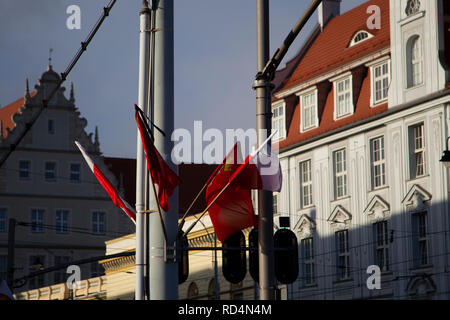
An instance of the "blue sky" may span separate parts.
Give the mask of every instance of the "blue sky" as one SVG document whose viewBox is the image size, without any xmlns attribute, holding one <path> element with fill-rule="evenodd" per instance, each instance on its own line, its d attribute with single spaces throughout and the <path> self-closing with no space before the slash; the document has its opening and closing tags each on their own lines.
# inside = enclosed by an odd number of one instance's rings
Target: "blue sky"
<svg viewBox="0 0 450 320">
<path fill-rule="evenodd" d="M 175 128 L 184 128 L 191 131 L 195 120 L 203 120 L 203 129 L 216 128 L 220 129 L 255 128 L 255 93 L 251 88 L 256 71 L 256 0 L 175 0 Z M 137 101 L 139 34 L 139 10 L 143 4 L 141 0 L 118 0 L 109 16 L 63 86 L 69 87 L 70 82 L 74 82 L 76 105 L 83 116 L 88 120 L 87 132 L 93 132 L 98 125 L 102 153 L 107 156 L 136 158 L 136 129 L 132 107 Z M 31 88 L 48 66 L 48 49 L 53 48 L 53 68 L 59 73 L 65 69 L 109 1 L 103 0 L 0 0 L 0 103 L 3 107 L 23 96 L 25 88 L 25 78 L 29 78 Z M 305 0 L 271 0 L 270 5 L 271 55 L 276 50 L 310 2 Z M 66 26 L 67 6 L 77 4 L 81 10 L 81 30 L 69 30 Z M 316 14 L 293 45 L 285 58 L 285 62 L 299 50 L 303 41 L 317 21 Z M 363 0 L 342 0 L 342 13 L 364 2 Z"/>
</svg>

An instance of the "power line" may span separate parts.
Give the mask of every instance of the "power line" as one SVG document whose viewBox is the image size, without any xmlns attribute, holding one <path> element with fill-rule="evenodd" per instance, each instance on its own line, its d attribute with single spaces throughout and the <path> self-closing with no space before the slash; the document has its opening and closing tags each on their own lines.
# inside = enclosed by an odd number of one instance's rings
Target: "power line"
<svg viewBox="0 0 450 320">
<path fill-rule="evenodd" d="M 19 136 L 15 143 L 11 144 L 8 150 L 5 154 L 0 161 L 0 167 L 4 164 L 9 157 L 32 127 L 42 113 L 44 109 L 46 109 L 49 103 L 53 97 L 60 88 L 62 84 L 70 73 L 90 43 L 104 21 L 117 0 L 111 0 L 107 7 L 103 7 L 103 13 L 93 28 L 84 42 L 81 42 L 81 47 L 71 61 L 65 71 L 61 74 L 61 78 L 55 87 L 50 93 L 47 99 L 42 100 L 42 104 L 29 122 L 25 123 L 25 130 L 19 134 Z"/>
</svg>

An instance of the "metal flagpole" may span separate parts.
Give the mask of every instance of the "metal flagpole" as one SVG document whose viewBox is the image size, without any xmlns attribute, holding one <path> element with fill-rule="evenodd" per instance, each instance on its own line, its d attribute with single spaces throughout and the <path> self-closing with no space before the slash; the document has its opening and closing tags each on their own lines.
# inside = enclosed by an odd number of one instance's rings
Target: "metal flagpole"
<svg viewBox="0 0 450 320">
<path fill-rule="evenodd" d="M 275 296 L 273 245 L 273 203 L 272 192 L 260 190 L 258 191 L 259 229 L 258 236 L 259 234 L 259 274 L 260 296 L 260 300 L 273 300 Z M 256 91 L 256 112 L 258 139 L 259 146 L 266 138 L 271 130 L 271 94 L 272 86 L 270 81 L 266 78 L 257 78 L 254 83 L 253 87 Z M 257 0 L 257 69 L 259 74 L 263 70 L 269 59 L 269 0 Z"/>
<path fill-rule="evenodd" d="M 145 156 L 141 138 L 138 129 L 137 134 L 137 157 L 136 180 L 136 283 L 135 300 L 144 300 L 145 296 L 144 273 L 146 267 L 145 264 L 145 225 L 144 221 L 145 201 L 145 179 L 147 172 Z M 138 101 L 140 107 L 142 107 L 144 112 L 147 110 L 146 106 L 148 102 L 149 66 L 149 51 L 150 29 L 150 12 L 147 0 L 144 0 L 142 9 L 140 11 L 140 42 L 139 65 L 139 78 Z"/>
<path fill-rule="evenodd" d="M 154 37 L 155 41 L 154 54 L 153 104 L 154 108 L 153 121 L 160 129 L 168 135 L 165 139 L 162 135 L 155 135 L 155 145 L 165 162 L 176 172 L 176 168 L 171 161 L 171 153 L 174 143 L 169 139 L 174 129 L 174 23 L 173 19 L 174 5 L 174 0 L 154 0 L 156 12 L 154 26 Z M 175 242 L 177 235 L 178 209 L 178 192 L 177 188 L 170 198 L 170 212 L 162 212 L 167 234 L 168 242 L 165 240 L 158 214 L 152 214 L 150 218 L 150 300 L 178 300 L 178 268 L 175 258 Z M 156 198 L 151 194 L 152 207 L 156 207 Z"/>
</svg>

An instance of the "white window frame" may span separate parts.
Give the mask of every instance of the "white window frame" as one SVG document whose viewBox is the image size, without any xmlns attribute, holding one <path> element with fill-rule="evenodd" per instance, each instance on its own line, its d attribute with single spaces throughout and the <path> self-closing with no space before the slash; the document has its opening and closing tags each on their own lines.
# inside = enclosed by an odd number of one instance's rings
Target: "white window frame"
<svg viewBox="0 0 450 320">
<path fill-rule="evenodd" d="M 299 162 L 299 169 L 300 191 L 300 205 L 301 209 L 304 209 L 313 206 L 313 191 L 312 168 L 312 163 L 311 159 L 307 159 Z M 308 171 L 305 176 L 305 164 Z M 309 201 L 305 201 L 306 198 Z"/>
<path fill-rule="evenodd" d="M 371 167 L 370 165 L 371 171 L 371 186 L 372 190 L 373 190 L 386 186 L 386 154 L 385 141 L 384 136 L 379 136 L 370 139 L 370 155 Z M 378 167 L 380 173 L 379 177 L 380 181 L 381 182 L 377 183 L 377 177 L 376 172 Z M 376 151 L 374 145 L 375 141 L 379 141 L 379 147 Z"/>
<path fill-rule="evenodd" d="M 408 39 L 406 43 L 406 66 L 407 78 L 406 85 L 407 89 L 412 89 L 420 86 L 424 84 L 424 53 L 423 38 L 421 34 L 412 34 Z M 417 56 L 415 48 L 419 50 L 420 56 Z"/>
<path fill-rule="evenodd" d="M 272 130 L 277 129 L 278 129 L 278 133 L 273 137 L 273 141 L 279 141 L 285 139 L 287 130 L 286 127 L 286 103 L 283 101 L 279 102 L 277 102 L 272 105 Z M 279 125 L 281 123 L 282 123 L 282 127 L 280 130 Z M 280 117 L 279 113 L 281 109 L 282 114 Z"/>
<path fill-rule="evenodd" d="M 412 176 L 409 178 L 414 179 L 419 178 L 427 175 L 426 147 L 425 130 L 425 122 L 421 122 L 409 126 L 409 138 L 410 140 L 409 147 L 413 149 L 409 151 L 413 158 L 410 161 L 410 165 L 414 167 L 410 171 Z M 420 165 L 422 172 L 420 172 L 419 167 L 419 155 L 422 160 Z M 417 135 L 419 132 L 418 128 L 420 128 L 420 137 Z"/>
<path fill-rule="evenodd" d="M 300 132 L 302 133 L 309 130 L 319 127 L 318 110 L 318 91 L 315 87 L 313 90 L 309 89 L 296 95 L 299 96 L 300 112 Z M 310 124 L 306 125 L 305 121 L 307 112 L 306 108 L 310 109 Z M 308 105 L 305 104 L 305 100 L 307 97 L 311 97 L 311 103 Z"/>
<path fill-rule="evenodd" d="M 44 286 L 46 282 L 46 274 L 40 274 L 40 275 L 30 278 L 28 284 L 30 290 L 40 288 Z M 31 254 L 30 256 L 29 254 L 28 265 L 29 269 L 31 272 L 32 260 L 32 259 L 39 258 L 43 258 L 41 262 L 43 263 L 42 268 L 45 268 L 47 256 L 44 254 Z M 39 271 L 37 270 L 32 270 L 35 271 Z"/>
<path fill-rule="evenodd" d="M 44 180 L 47 182 L 56 182 L 57 180 L 57 169 L 58 165 L 57 161 L 45 161 L 44 164 Z M 47 164 L 49 164 L 52 163 L 55 165 L 53 172 L 54 175 L 54 179 L 48 179 L 47 176 L 47 172 L 52 172 L 49 170 L 47 170 Z"/>
<path fill-rule="evenodd" d="M 20 159 L 18 164 L 19 170 L 19 180 L 25 181 L 27 180 L 31 180 L 31 160 L 24 159 Z M 21 163 L 28 163 L 28 167 L 26 171 L 21 169 Z M 27 172 L 28 177 L 21 177 L 21 173 L 23 172 Z"/>
<path fill-rule="evenodd" d="M 34 233 L 44 233 L 44 229 L 43 227 L 45 216 L 46 210 L 42 208 L 32 208 L 30 214 L 31 212 L 31 232 Z M 39 217 L 34 218 L 34 212 L 41 213 L 42 213 L 42 217 L 39 218 Z"/>
<path fill-rule="evenodd" d="M 80 183 L 81 181 L 81 164 L 79 163 L 75 163 L 75 162 L 73 163 L 69 163 L 69 179 L 71 183 Z M 72 165 L 78 165 L 79 167 L 78 176 L 78 180 L 73 180 L 72 178 L 72 174 L 75 172 L 73 171 L 72 170 Z"/>
<path fill-rule="evenodd" d="M 336 261 L 337 269 L 337 278 L 339 281 L 346 280 L 350 278 L 350 259 L 349 236 L 349 232 L 348 228 L 343 230 L 340 230 L 335 233 L 336 237 L 337 255 L 337 263 Z M 342 251 L 341 241 L 344 238 L 343 249 Z M 343 234 L 345 236 L 340 236 Z"/>
<path fill-rule="evenodd" d="M 371 70 L 371 107 L 382 104 L 388 100 L 390 84 L 391 84 L 391 60 L 387 59 L 377 64 L 370 66 Z M 377 99 L 377 83 L 381 83 L 381 91 L 382 95 L 380 99 Z M 378 77 L 376 74 L 379 67 L 382 71 Z M 385 65 L 387 69 L 387 73 L 383 73 L 383 68 Z M 386 92 L 386 96 L 384 96 L 384 92 Z"/>
<path fill-rule="evenodd" d="M 351 115 L 354 113 L 353 94 L 353 78 L 351 73 L 349 71 L 343 75 L 329 80 L 333 82 L 334 92 L 334 120 L 336 121 Z M 347 112 L 340 113 L 339 103 L 339 99 L 341 95 L 345 95 L 349 94 L 349 110 L 344 110 Z M 348 89 L 344 89 L 342 92 L 338 92 L 339 85 L 348 80 Z"/>
<path fill-rule="evenodd" d="M 315 285 L 315 274 L 314 251 L 314 237 L 309 237 L 307 238 L 301 239 L 301 246 L 302 253 L 301 251 L 302 265 L 302 277 L 303 281 L 302 282 L 303 286 Z M 305 248 L 308 246 L 309 252 L 310 254 L 307 258 L 306 255 Z M 307 267 L 307 266 L 309 266 L 309 271 Z"/>
<path fill-rule="evenodd" d="M 99 235 L 105 235 L 106 233 L 106 213 L 105 211 L 97 210 L 98 211 L 93 211 L 91 216 L 91 220 L 92 234 Z M 103 218 L 103 230 L 102 232 L 98 231 L 100 223 L 98 219 L 98 217 L 94 222 L 94 216 L 100 214 L 102 214 Z M 96 228 L 93 227 L 96 226 Z"/>
<path fill-rule="evenodd" d="M 428 211 L 423 211 L 421 212 L 413 213 L 412 218 L 416 220 L 415 225 L 415 230 L 413 227 L 413 231 L 415 243 L 413 243 L 413 246 L 417 246 L 415 253 L 414 260 L 416 264 L 414 267 L 419 267 L 431 264 L 430 263 L 429 241 L 428 232 Z M 421 222 L 425 222 L 423 226 L 421 226 Z M 423 233 L 420 231 L 424 231 Z"/>
<path fill-rule="evenodd" d="M 347 150 L 344 146 L 344 148 L 340 148 L 333 151 L 332 155 L 333 169 L 333 175 L 334 179 L 333 183 L 334 189 L 334 198 L 337 199 L 343 198 L 348 196 L 348 177 L 347 173 L 348 169 L 347 160 Z M 337 154 L 343 152 L 344 157 L 342 159 L 342 170 L 338 172 Z M 340 189 L 338 185 L 339 178 L 342 178 L 342 195 L 339 195 L 338 189 Z"/>
<path fill-rule="evenodd" d="M 375 241 L 375 260 L 381 271 L 386 272 L 384 271 L 389 271 L 390 260 L 389 253 L 389 240 L 388 223 L 387 219 L 374 223 Z M 382 257 L 382 261 L 380 261 L 380 253 Z M 379 263 L 382 262 L 382 265 Z"/>
<path fill-rule="evenodd" d="M 356 32 L 352 38 L 351 43 L 350 41 L 349 47 L 351 47 L 363 42 L 370 39 L 374 37 L 372 34 L 365 30 L 358 30 L 360 31 Z M 367 35 L 366 36 L 366 37 L 358 40 L 357 37 L 361 34 Z"/>
<path fill-rule="evenodd" d="M 69 232 L 69 224 L 70 214 L 70 210 L 66 209 L 56 209 L 55 212 L 55 230 L 57 234 L 68 234 Z M 65 214 L 66 214 L 66 218 L 61 221 L 58 221 L 58 214 L 62 212 L 63 219 Z"/>
</svg>

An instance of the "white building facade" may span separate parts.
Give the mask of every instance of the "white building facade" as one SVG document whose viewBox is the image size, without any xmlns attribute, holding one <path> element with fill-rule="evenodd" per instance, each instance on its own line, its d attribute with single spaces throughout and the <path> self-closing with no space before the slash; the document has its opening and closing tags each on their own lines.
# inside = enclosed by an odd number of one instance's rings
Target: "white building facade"
<svg viewBox="0 0 450 320">
<path fill-rule="evenodd" d="M 440 161 L 450 129 L 450 76 L 439 56 L 442 44 L 441 38 L 449 36 L 440 23 L 444 20 L 444 1 L 372 0 L 340 16 L 339 1 L 325 1 L 319 15 L 329 13 L 328 19 L 322 15 L 322 31 L 314 35 L 295 68 L 274 93 L 273 110 L 277 109 L 276 127 L 282 131 L 279 136 L 280 156 L 284 179 L 281 194 L 275 194 L 277 216 L 289 216 L 291 228 L 298 236 L 300 273 L 297 282 L 287 286 L 287 299 L 450 299 L 450 237 L 449 172 Z M 379 269 L 381 277 L 379 287 L 372 276 Z M 378 22 L 380 28 L 369 28 Z"/>
<path fill-rule="evenodd" d="M 86 133 L 87 120 L 81 117 L 75 105 L 73 86 L 67 99 L 64 94 L 65 88 L 60 88 L 40 116 L 0 169 L 0 277 L 6 278 L 6 265 L 8 257 L 8 249 L 9 219 L 14 218 L 17 222 L 15 229 L 15 244 L 14 279 L 18 279 L 33 272 L 72 261 L 101 256 L 105 254 L 105 241 L 134 231 L 133 224 L 112 202 L 89 169 L 73 141 L 78 140 L 88 151 L 95 160 L 97 164 L 114 184 L 118 185 L 119 181 L 106 167 L 101 156 L 97 129 L 95 135 Z M 1 125 L 0 152 L 2 157 L 17 140 L 18 136 L 25 130 L 25 125 L 37 111 L 44 100 L 60 80 L 60 76 L 49 66 L 48 70 L 42 74 L 33 92 L 28 89 L 28 79 L 24 97 L 0 110 Z M 15 292 L 38 288 L 56 283 L 64 282 L 68 275 L 64 269 L 16 283 Z M 82 279 L 99 276 L 104 273 L 100 264 L 94 263 L 80 265 Z"/>
</svg>

